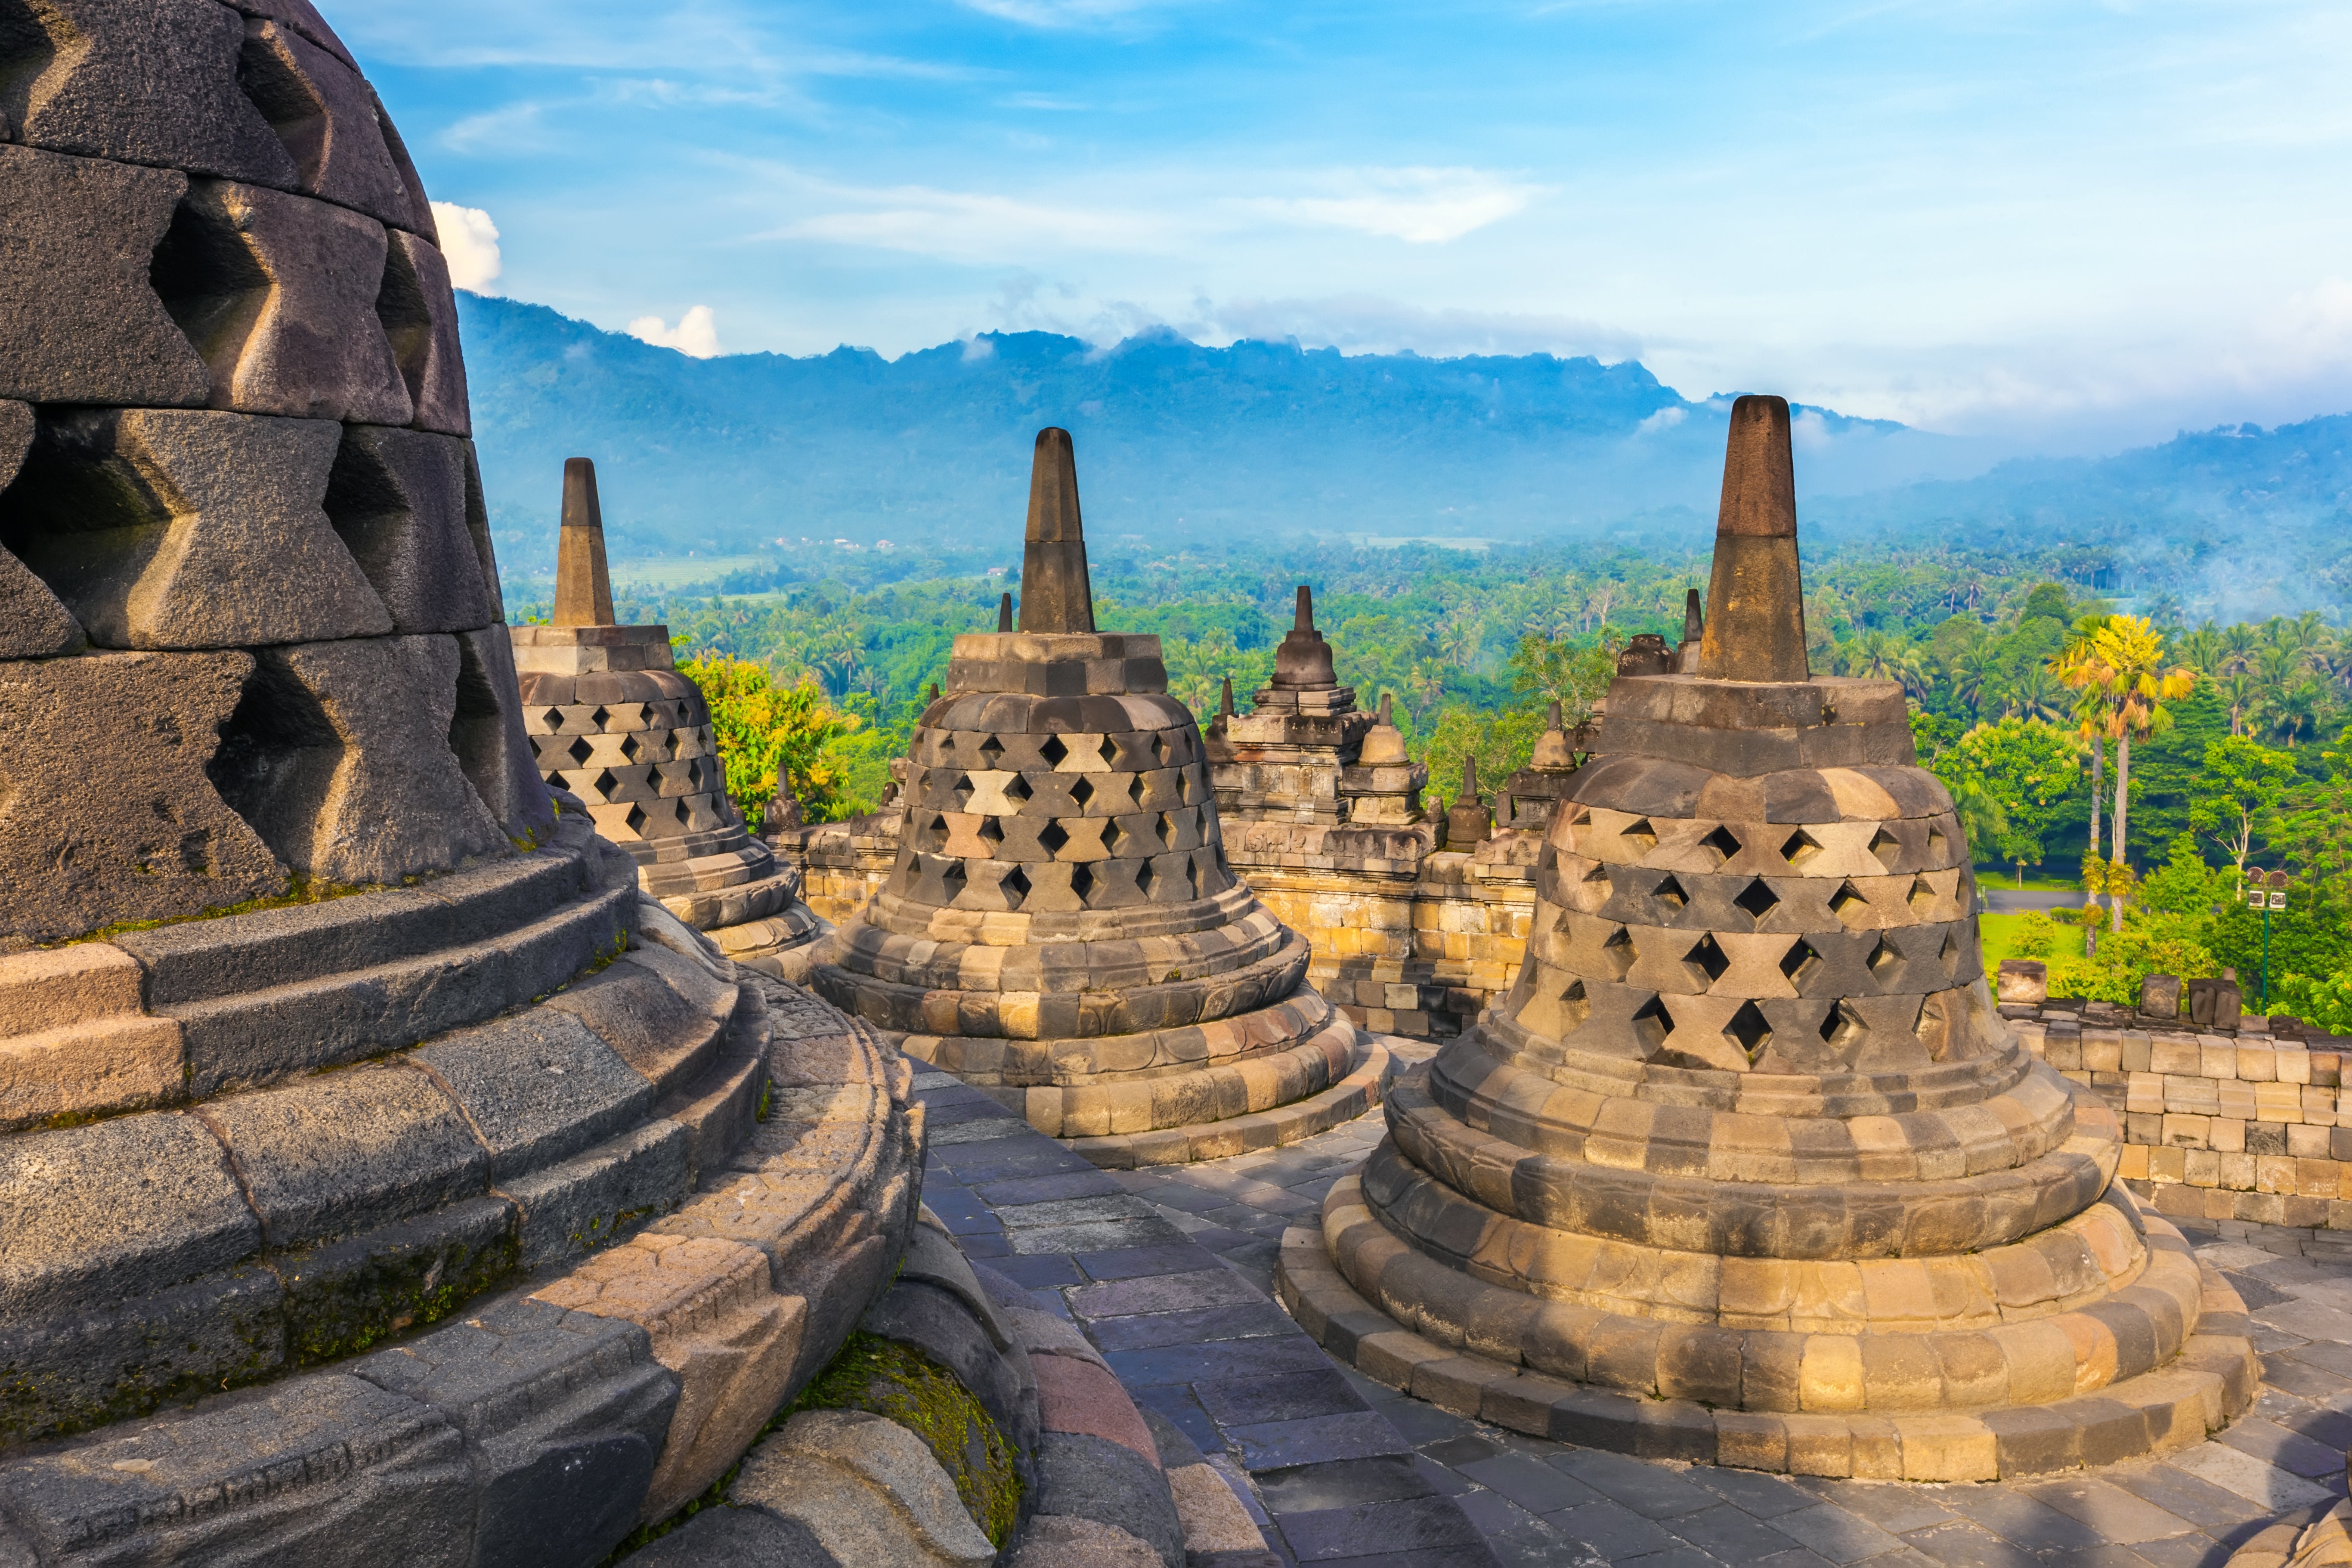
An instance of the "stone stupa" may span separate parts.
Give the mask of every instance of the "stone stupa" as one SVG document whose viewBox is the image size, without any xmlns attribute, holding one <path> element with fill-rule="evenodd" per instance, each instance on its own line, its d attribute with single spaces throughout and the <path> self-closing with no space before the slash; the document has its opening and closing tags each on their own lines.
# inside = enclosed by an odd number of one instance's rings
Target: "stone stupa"
<svg viewBox="0 0 2352 1568">
<path fill-rule="evenodd" d="M 1984 980 L 1966 838 L 1943 784 L 1916 764 L 1902 689 L 1891 682 L 1811 677 L 1805 658 L 1787 404 L 1750 395 L 1734 405 L 1709 606 L 1696 673 L 1621 674 L 1610 689 L 1596 751 L 1557 807 L 1542 853 L 1528 955 L 1508 996 L 1390 1093 L 1387 1141 L 1328 1197 L 1320 1231 L 1291 1231 L 1281 1261 L 1284 1299 L 1325 1345 L 1371 1375 L 1519 1431 L 1649 1455 L 1819 1475 L 1960 1480 L 2063 1469 L 2184 1447 L 2248 1407 L 2260 1376 L 2238 1298 L 2115 1178 L 2121 1142 L 2115 1113 L 2031 1056 L 1997 1012 Z"/>
<path fill-rule="evenodd" d="M 1101 1164 L 1167 1163 L 1284 1143 L 1358 1114 L 1377 1099 L 1388 1056 L 1306 984 L 1308 944 L 1268 912 L 1226 865 L 1202 732 L 1185 706 L 1167 694 L 1159 638 L 1096 631 L 1070 436 L 1049 427 L 1035 441 L 1017 629 L 957 636 L 944 695 L 926 710 L 910 744 L 898 862 L 887 882 L 824 949 L 813 983 L 836 1004 L 901 1036 L 907 1052 L 960 1075 Z"/>
<path fill-rule="evenodd" d="M 425 194 L 372 88 L 307 0 L 109 5 L 16 7 L 0 158 L 0 1563 L 591 1563 L 709 1487 L 834 1351 L 898 1262 L 920 1175 L 904 1061 L 813 997 L 771 1017 L 762 990 L 637 890 L 636 868 L 532 766 L 472 444 L 456 308 Z"/>
<path fill-rule="evenodd" d="M 776 860 L 769 846 L 752 834 L 730 795 L 704 693 L 677 669 L 666 625 L 616 626 L 595 472 L 591 459 L 572 458 L 565 466 L 555 600 L 549 624 L 509 627 L 522 697 L 524 723 L 542 777 L 582 799 L 600 835 L 622 847 L 637 865 L 641 887 L 687 924 L 707 932 L 731 959 L 788 978 L 804 978 L 799 954 L 825 927 L 798 899 L 802 873 Z"/>
</svg>

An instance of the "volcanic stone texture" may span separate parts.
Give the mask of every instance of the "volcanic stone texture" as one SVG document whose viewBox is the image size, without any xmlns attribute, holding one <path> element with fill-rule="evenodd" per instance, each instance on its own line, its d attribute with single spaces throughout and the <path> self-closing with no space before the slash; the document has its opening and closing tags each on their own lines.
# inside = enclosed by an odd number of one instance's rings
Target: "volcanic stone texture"
<svg viewBox="0 0 2352 1568">
<path fill-rule="evenodd" d="M 1166 695 L 1157 638 L 1102 634 L 997 633 L 958 637 L 945 696 L 928 709 L 910 745 L 898 860 L 887 884 L 840 933 L 816 975 L 819 987 L 847 1008 L 907 1037 L 907 1049 L 982 1086 L 1039 1128 L 1112 1163 L 1192 1158 L 1278 1137 L 1272 1125 L 1186 1131 L 1331 1095 L 1361 1096 L 1349 1077 L 1360 1047 L 1356 1028 L 1304 983 L 1307 944 L 1267 912 L 1226 866 L 1202 737 L 1187 709 Z"/>
<path fill-rule="evenodd" d="M 2193 1441 L 2244 1406 L 2255 1378 L 2239 1307 L 2114 1179 L 2121 1145 L 2113 1112 L 2031 1056 L 2000 1017 L 1984 982 L 1965 837 L 1943 785 L 1914 763 L 1900 689 L 1860 681 L 1728 682 L 1674 675 L 1620 678 L 1612 688 L 1598 761 L 1580 772 L 1543 844 L 1527 959 L 1507 998 L 1388 1098 L 1389 1138 L 1324 1209 L 1332 1274 L 1304 1258 L 1292 1293 L 1371 1340 L 1401 1325 L 1433 1361 L 1458 1355 L 1473 1389 L 1521 1378 L 1519 1424 L 1612 1430 L 1588 1407 L 1601 1395 L 1644 1400 L 1689 1457 L 1774 1468 L 1954 1479 L 2067 1467 Z M 1406 1370 L 1416 1393 L 1440 1377 Z"/>
</svg>

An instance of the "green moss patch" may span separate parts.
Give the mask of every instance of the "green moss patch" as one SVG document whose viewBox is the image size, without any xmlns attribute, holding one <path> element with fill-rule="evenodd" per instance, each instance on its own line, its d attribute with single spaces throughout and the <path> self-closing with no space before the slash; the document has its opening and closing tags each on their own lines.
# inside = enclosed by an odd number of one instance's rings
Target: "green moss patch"
<svg viewBox="0 0 2352 1568">
<path fill-rule="evenodd" d="M 952 1374 L 914 1347 L 858 1330 L 785 1415 L 818 1409 L 859 1409 L 897 1422 L 920 1437 L 952 1480 L 968 1512 L 994 1546 L 1004 1547 L 1017 1521 L 1023 1489 L 1013 1467 L 1012 1447 L 979 1403 Z"/>
</svg>

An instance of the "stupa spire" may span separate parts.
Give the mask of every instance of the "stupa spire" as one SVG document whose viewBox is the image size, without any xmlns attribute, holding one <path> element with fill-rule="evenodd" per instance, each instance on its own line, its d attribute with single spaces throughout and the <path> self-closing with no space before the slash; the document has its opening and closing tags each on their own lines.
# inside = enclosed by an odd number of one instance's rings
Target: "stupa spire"
<svg viewBox="0 0 2352 1568">
<path fill-rule="evenodd" d="M 1231 676 L 1223 677 L 1218 716 L 1230 718 L 1234 715 L 1236 711 Z"/>
<path fill-rule="evenodd" d="M 1311 632 L 1315 631 L 1310 585 L 1302 584 L 1297 587 L 1294 630 L 1301 632 Z"/>
<path fill-rule="evenodd" d="M 1697 673 L 1705 678 L 1745 681 L 1802 681 L 1809 678 L 1802 613 L 1789 405 L 1780 396 L 1747 395 L 1736 400 L 1730 418 L 1717 540 Z"/>
<path fill-rule="evenodd" d="M 1009 591 L 1001 595 L 996 630 L 1000 633 L 1011 633 L 1014 628 L 1013 603 L 1012 595 Z"/>
<path fill-rule="evenodd" d="M 1066 429 L 1047 426 L 1036 436 L 1025 539 L 1018 630 L 1030 633 L 1091 634 L 1095 629 L 1072 438 Z"/>
<path fill-rule="evenodd" d="M 613 626 L 615 622 L 593 462 L 587 458 L 572 458 L 565 462 L 562 508 L 556 596 L 550 623 L 557 626 Z"/>
</svg>

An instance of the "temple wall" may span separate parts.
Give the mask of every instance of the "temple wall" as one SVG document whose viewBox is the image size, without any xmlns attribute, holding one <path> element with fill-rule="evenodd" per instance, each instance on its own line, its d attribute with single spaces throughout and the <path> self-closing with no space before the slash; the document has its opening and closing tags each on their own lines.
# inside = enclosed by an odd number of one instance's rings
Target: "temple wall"
<svg viewBox="0 0 2352 1568">
<path fill-rule="evenodd" d="M 2145 1021 L 2121 1011 L 2105 1016 L 2052 1007 L 2011 1021 L 2031 1049 L 2069 1079 L 2096 1088 L 2125 1123 L 2126 1145 L 2118 1174 L 2135 1193 L 2168 1217 L 2211 1221 L 2231 1219 L 2301 1227 L 2352 1230 L 2352 1106 L 2342 1099 L 2343 1048 L 2251 1034 L 2229 1035 L 2125 1026 Z"/>
</svg>

